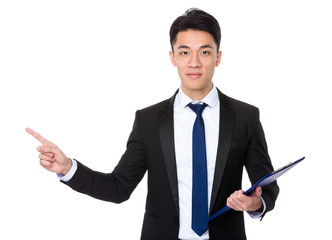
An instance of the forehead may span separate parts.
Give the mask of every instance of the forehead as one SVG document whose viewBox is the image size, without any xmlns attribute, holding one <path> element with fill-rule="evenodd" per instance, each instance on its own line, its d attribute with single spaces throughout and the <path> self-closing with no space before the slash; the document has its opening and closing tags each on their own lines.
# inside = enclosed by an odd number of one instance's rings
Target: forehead
<svg viewBox="0 0 332 240">
<path fill-rule="evenodd" d="M 208 45 L 212 46 L 212 48 L 217 48 L 216 44 L 213 37 L 210 33 L 204 31 L 196 30 L 189 30 L 185 31 L 182 31 L 177 34 L 176 39 L 174 46 L 175 50 L 178 46 L 182 46 L 184 45 L 193 48 L 197 47 L 200 48 L 201 46 Z"/>
</svg>

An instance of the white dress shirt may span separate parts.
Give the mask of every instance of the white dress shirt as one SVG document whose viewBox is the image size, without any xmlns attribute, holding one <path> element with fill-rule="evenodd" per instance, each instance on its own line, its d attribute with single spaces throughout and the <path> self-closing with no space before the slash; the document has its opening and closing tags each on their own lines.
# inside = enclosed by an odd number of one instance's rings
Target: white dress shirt
<svg viewBox="0 0 332 240">
<path fill-rule="evenodd" d="M 208 106 L 203 111 L 202 116 L 204 121 L 206 145 L 208 186 L 208 204 L 210 209 L 210 203 L 215 166 L 219 135 L 219 120 L 220 104 L 217 89 L 214 87 L 205 98 L 200 101 L 194 101 L 186 95 L 180 87 L 174 103 L 174 126 L 175 148 L 176 160 L 178 183 L 180 219 L 179 239 L 187 240 L 198 239 L 209 239 L 209 234 L 207 230 L 202 236 L 198 236 L 191 228 L 192 202 L 192 139 L 193 127 L 196 117 L 196 113 L 187 106 L 190 103 L 197 104 L 205 102 Z"/>
<path fill-rule="evenodd" d="M 197 104 L 205 103 L 208 105 L 204 110 L 202 114 L 205 128 L 206 147 L 208 179 L 208 208 L 210 208 L 210 202 L 212 190 L 219 135 L 219 126 L 220 106 L 218 92 L 214 85 L 213 88 L 205 98 L 200 101 L 196 101 L 189 98 L 180 88 L 178 93 L 175 98 L 174 107 L 174 134 L 176 161 L 178 182 L 179 202 L 179 221 L 180 225 L 179 234 L 179 239 L 184 240 L 205 240 L 209 239 L 209 231 L 205 232 L 202 236 L 198 236 L 191 228 L 192 200 L 192 135 L 193 127 L 196 117 L 196 113 L 186 106 L 190 103 Z M 64 176 L 60 174 L 57 175 L 59 179 L 66 182 L 70 180 L 77 170 L 77 162 L 72 159 L 73 165 L 69 172 Z M 264 208 L 263 212 L 248 212 L 251 217 L 258 218 L 265 212 L 266 206 L 264 199 L 262 198 Z"/>
</svg>

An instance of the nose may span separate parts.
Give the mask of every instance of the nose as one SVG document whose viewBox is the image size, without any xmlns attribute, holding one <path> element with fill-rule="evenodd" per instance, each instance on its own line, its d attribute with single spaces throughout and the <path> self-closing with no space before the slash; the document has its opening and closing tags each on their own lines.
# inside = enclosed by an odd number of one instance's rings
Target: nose
<svg viewBox="0 0 332 240">
<path fill-rule="evenodd" d="M 189 60 L 189 67 L 194 68 L 201 67 L 200 58 L 199 60 L 199 55 L 197 53 L 193 53 L 192 55 L 191 53 L 191 56 Z"/>
</svg>

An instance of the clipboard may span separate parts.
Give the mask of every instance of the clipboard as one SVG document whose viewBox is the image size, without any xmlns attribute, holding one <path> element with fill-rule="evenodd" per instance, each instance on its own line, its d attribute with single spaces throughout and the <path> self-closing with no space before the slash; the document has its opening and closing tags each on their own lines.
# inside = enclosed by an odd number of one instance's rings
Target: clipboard
<svg viewBox="0 0 332 240">
<path fill-rule="evenodd" d="M 243 193 L 246 195 L 248 195 L 258 186 L 259 186 L 263 187 L 273 182 L 278 178 L 295 166 L 299 163 L 305 159 L 305 157 L 302 157 L 302 158 L 294 162 L 292 162 L 280 168 L 273 172 L 266 175 L 258 181 L 247 190 Z M 208 220 L 209 221 L 210 221 L 216 218 L 224 213 L 228 212 L 228 211 L 232 209 L 227 206 L 226 206 L 222 208 L 217 212 L 211 216 Z"/>
</svg>

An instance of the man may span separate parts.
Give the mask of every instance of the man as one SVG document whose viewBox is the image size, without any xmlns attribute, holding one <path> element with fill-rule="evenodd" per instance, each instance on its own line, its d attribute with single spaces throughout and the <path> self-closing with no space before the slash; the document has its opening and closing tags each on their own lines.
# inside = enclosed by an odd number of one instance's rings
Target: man
<svg viewBox="0 0 332 240">
<path fill-rule="evenodd" d="M 181 87 L 171 98 L 147 108 L 137 111 L 133 129 L 129 137 L 126 151 L 112 173 L 106 174 L 91 170 L 78 161 L 69 159 L 58 147 L 30 129 L 26 130 L 43 144 L 38 147 L 40 164 L 49 171 L 57 173 L 63 183 L 78 191 L 99 199 L 119 203 L 128 199 L 147 170 L 148 174 L 148 191 L 141 239 L 246 239 L 244 226 L 243 211 L 247 211 L 254 218 L 262 217 L 269 211 L 273 209 L 279 190 L 275 182 L 263 188 L 258 187 L 250 196 L 245 196 L 241 188 L 243 167 L 245 166 L 252 183 L 274 170 L 268 155 L 263 129 L 259 120 L 259 112 L 257 108 L 224 95 L 214 85 L 212 81 L 215 67 L 219 65 L 222 53 L 219 49 L 221 35 L 219 25 L 216 19 L 207 13 L 198 9 L 191 9 L 174 21 L 170 30 L 170 38 L 172 50 L 169 54 L 172 64 L 176 66 L 181 80 Z M 209 223 L 208 218 L 226 204 L 235 210 L 224 214 Z"/>
</svg>

